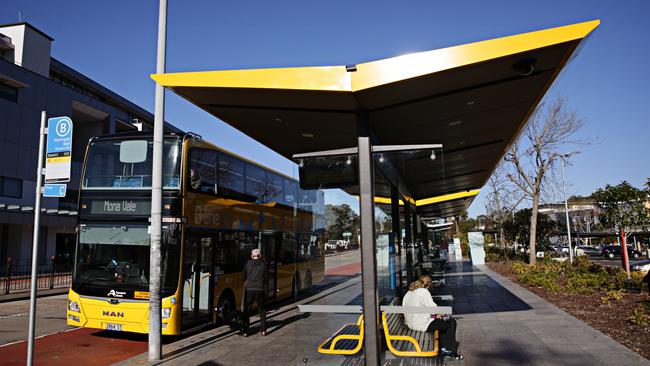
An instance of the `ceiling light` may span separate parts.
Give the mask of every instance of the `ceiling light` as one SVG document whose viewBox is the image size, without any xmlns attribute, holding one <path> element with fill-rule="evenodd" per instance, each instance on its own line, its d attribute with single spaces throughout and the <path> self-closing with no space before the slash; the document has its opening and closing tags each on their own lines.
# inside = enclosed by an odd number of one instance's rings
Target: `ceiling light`
<svg viewBox="0 0 650 366">
<path fill-rule="evenodd" d="M 301 159 L 300 158 L 299 164 L 298 164 L 300 168 L 303 168 L 304 166 L 304 161 Z"/>
<path fill-rule="evenodd" d="M 303 133 L 301 134 L 303 137 L 310 138 L 314 138 L 315 136 L 314 134 L 308 133 Z"/>
<path fill-rule="evenodd" d="M 380 153 L 379 162 L 382 163 L 385 161 L 385 160 L 382 153 L 381 155 Z"/>
<path fill-rule="evenodd" d="M 430 158 L 431 160 L 435 160 L 436 158 L 435 152 L 433 149 L 431 152 Z"/>
<path fill-rule="evenodd" d="M 350 156 L 347 156 L 346 164 L 349 165 L 351 165 L 352 162 Z"/>
<path fill-rule="evenodd" d="M 274 122 L 279 122 L 277 123 L 284 122 L 284 119 L 279 117 L 275 117 L 277 118 L 274 118 Z"/>
<path fill-rule="evenodd" d="M 457 126 L 463 123 L 462 122 L 461 120 L 456 120 L 451 122 L 447 125 L 454 127 L 452 126 Z"/>
<path fill-rule="evenodd" d="M 475 101 L 471 100 L 467 102 L 466 101 L 466 106 L 470 106 L 475 104 Z"/>
<path fill-rule="evenodd" d="M 466 140 L 462 140 L 457 143 L 460 145 L 464 145 L 466 142 Z"/>
</svg>

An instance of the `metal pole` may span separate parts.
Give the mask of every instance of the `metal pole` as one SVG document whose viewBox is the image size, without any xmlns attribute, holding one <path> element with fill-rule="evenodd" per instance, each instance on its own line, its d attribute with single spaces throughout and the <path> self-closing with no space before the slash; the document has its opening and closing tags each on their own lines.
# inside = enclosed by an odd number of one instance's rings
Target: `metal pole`
<svg viewBox="0 0 650 366">
<path fill-rule="evenodd" d="M 364 353 L 365 365 L 372 366 L 379 365 L 380 355 L 380 342 L 378 308 L 378 296 L 376 286 L 376 267 L 374 213 L 374 190 L 373 165 L 370 138 L 361 135 L 358 139 L 359 179 L 360 202 L 361 244 L 363 312 L 364 320 Z"/>
<path fill-rule="evenodd" d="M 391 195 L 391 206 L 392 230 L 394 238 L 394 243 L 396 247 L 396 270 L 398 282 L 397 288 L 400 289 L 402 285 L 402 271 L 401 264 L 402 252 L 401 247 L 402 243 L 401 234 L 400 221 L 400 217 L 399 194 L 397 186 L 391 185 L 390 189 Z"/>
<path fill-rule="evenodd" d="M 41 201 L 41 192 L 43 169 L 43 158 L 46 129 L 45 131 L 46 116 L 46 112 L 42 110 L 41 117 L 38 160 L 36 179 L 34 219 L 33 235 L 32 256 L 30 299 L 29 328 L 28 337 L 27 364 L 29 366 L 33 365 L 33 353 L 34 347 L 35 325 L 36 299 L 38 250 L 40 225 Z"/>
<path fill-rule="evenodd" d="M 151 244 L 150 248 L 149 321 L 148 348 L 148 362 L 160 361 L 162 355 L 161 336 L 161 243 L 162 221 L 162 161 L 164 114 L 164 89 L 158 82 L 155 87 L 155 103 L 153 149 L 152 185 L 151 206 Z M 159 0 L 157 59 L 156 73 L 160 74 L 165 73 L 166 39 L 167 0 Z"/>
<path fill-rule="evenodd" d="M 562 162 L 561 167 L 562 172 L 563 188 L 564 198 L 565 210 L 566 222 L 568 241 L 570 262 L 573 263 L 573 254 L 571 240 L 571 230 L 569 222 L 569 215 L 567 198 L 566 191 L 565 168 L 565 162 L 564 157 L 561 158 Z"/>
</svg>

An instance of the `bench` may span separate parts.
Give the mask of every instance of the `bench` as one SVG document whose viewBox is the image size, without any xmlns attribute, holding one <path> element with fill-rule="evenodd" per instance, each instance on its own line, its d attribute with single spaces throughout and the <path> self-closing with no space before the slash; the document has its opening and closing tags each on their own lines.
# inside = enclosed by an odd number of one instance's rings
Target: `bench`
<svg viewBox="0 0 650 366">
<path fill-rule="evenodd" d="M 439 355 L 439 335 L 437 330 L 433 333 L 411 330 L 405 323 L 403 314 L 407 312 L 425 312 L 429 314 L 451 314 L 452 310 L 451 307 L 442 306 L 425 308 L 421 307 L 384 306 L 382 309 L 382 323 L 387 346 L 391 353 L 397 356 L 416 357 L 434 357 Z"/>
<path fill-rule="evenodd" d="M 319 345 L 317 349 L 319 353 L 325 354 L 352 355 L 358 353 L 362 347 L 364 334 L 363 327 L 363 315 L 361 315 L 355 324 L 346 324 L 342 327 L 329 338 Z"/>
</svg>

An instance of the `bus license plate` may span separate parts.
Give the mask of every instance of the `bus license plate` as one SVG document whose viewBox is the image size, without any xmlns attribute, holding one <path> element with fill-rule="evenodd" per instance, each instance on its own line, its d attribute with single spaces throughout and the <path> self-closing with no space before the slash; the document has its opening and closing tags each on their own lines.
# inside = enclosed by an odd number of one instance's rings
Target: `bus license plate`
<svg viewBox="0 0 650 366">
<path fill-rule="evenodd" d="M 122 324 L 120 324 L 106 323 L 106 330 L 117 331 L 122 331 Z"/>
</svg>

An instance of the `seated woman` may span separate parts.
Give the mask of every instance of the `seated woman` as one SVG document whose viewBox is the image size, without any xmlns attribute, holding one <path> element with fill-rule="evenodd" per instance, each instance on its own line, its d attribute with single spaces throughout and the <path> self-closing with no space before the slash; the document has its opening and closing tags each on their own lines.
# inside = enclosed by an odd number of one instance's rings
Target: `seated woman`
<svg viewBox="0 0 650 366">
<path fill-rule="evenodd" d="M 461 356 L 457 354 L 458 343 L 455 339 L 456 329 L 456 321 L 450 315 L 419 313 L 404 314 L 406 324 L 411 330 L 433 332 L 437 329 L 440 333 L 441 354 L 448 357 L 455 358 L 460 358 Z M 428 290 L 424 281 L 418 279 L 410 284 L 409 290 L 405 295 L 402 302 L 402 306 L 409 307 L 433 307 L 437 306 Z"/>
</svg>

